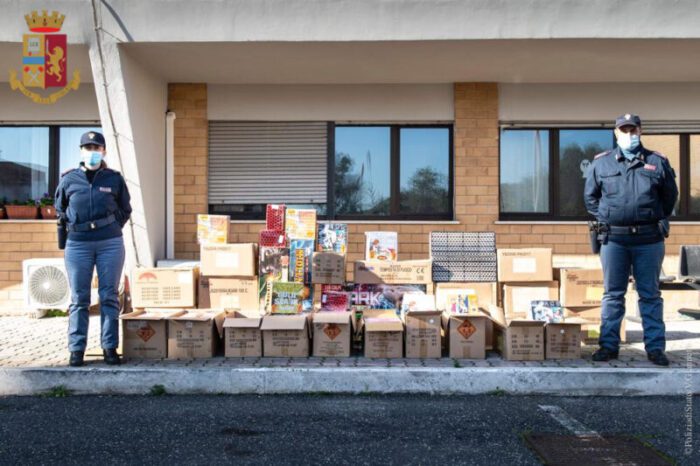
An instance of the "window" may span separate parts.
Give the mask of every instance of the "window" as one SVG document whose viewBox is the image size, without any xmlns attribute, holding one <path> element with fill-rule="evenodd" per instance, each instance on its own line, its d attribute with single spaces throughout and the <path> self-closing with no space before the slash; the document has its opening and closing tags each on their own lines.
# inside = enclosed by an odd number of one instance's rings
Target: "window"
<svg viewBox="0 0 700 466">
<path fill-rule="evenodd" d="M 500 155 L 500 218 L 504 220 L 589 220 L 583 201 L 583 191 L 588 169 L 595 155 L 615 147 L 613 129 L 566 129 L 544 128 L 540 129 L 505 129 L 501 130 Z M 676 134 L 648 134 L 642 133 L 642 142 L 647 148 L 658 151 L 666 156 L 676 172 L 680 195 L 674 213 L 674 218 L 680 220 L 695 220 L 700 219 L 700 135 Z"/>
<path fill-rule="evenodd" d="M 321 218 L 344 220 L 424 220 L 452 219 L 452 125 L 343 125 L 325 122 L 249 122 L 209 121 L 209 211 L 242 219 L 264 219 L 266 203 L 281 203 L 300 208 L 316 208 Z"/>
<path fill-rule="evenodd" d="M 100 127 L 54 126 L 1 126 L 0 131 L 0 200 L 25 202 L 30 199 L 40 199 L 46 192 L 53 197 L 61 172 L 72 166 L 77 166 L 79 162 L 79 140 L 83 132 L 90 130 L 100 131 Z"/>
</svg>

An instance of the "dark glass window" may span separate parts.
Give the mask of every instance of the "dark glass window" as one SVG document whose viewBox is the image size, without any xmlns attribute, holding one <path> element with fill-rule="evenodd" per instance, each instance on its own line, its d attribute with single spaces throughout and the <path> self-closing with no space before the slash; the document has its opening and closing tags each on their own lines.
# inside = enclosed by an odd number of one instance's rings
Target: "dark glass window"
<svg viewBox="0 0 700 466">
<path fill-rule="evenodd" d="M 68 169 L 77 167 L 81 161 L 80 156 L 80 149 L 79 145 L 81 136 L 86 132 L 91 131 L 101 132 L 101 128 L 93 126 L 92 127 L 82 126 L 72 126 L 70 127 L 61 127 L 59 131 L 59 173 L 62 173 Z M 108 149 L 107 154 L 110 154 Z"/>
<path fill-rule="evenodd" d="M 0 127 L 0 200 L 5 199 L 9 202 L 19 201 L 24 202 L 28 200 L 41 198 L 49 189 L 50 180 L 49 161 L 49 127 Z"/>
</svg>

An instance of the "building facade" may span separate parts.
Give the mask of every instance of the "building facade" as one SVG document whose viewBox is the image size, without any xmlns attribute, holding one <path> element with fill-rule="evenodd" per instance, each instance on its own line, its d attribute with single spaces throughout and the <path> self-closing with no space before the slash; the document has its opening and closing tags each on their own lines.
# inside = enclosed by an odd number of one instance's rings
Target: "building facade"
<svg viewBox="0 0 700 466">
<path fill-rule="evenodd" d="M 272 202 L 315 207 L 323 217 L 349 223 L 348 280 L 352 280 L 350 262 L 364 256 L 364 231 L 398 231 L 400 259 L 427 258 L 429 231 L 496 231 L 498 247 L 552 247 L 556 265 L 595 264 L 598 258 L 590 254 L 582 190 L 592 156 L 614 146 L 612 123 L 617 115 L 637 112 L 644 121 L 643 144 L 666 155 L 676 171 L 681 192 L 667 246 L 666 274 L 676 273 L 678 246 L 700 240 L 700 21 L 693 1 L 663 1 L 447 0 L 317 0 L 97 2 L 70 0 L 52 2 L 16 1 L 0 3 L 0 67 L 7 70 L 21 67 L 26 14 L 47 9 L 65 15 L 61 32 L 68 36 L 68 74 L 79 70 L 82 84 L 53 104 L 36 104 L 10 87 L 5 70 L 0 76 L 0 198 L 35 198 L 55 188 L 62 170 L 78 164 L 78 135 L 88 128 L 102 128 L 108 143 L 107 164 L 123 172 L 133 198 L 133 221 L 124 229 L 129 265 L 151 265 L 162 258 L 197 258 L 196 213 L 231 214 L 230 242 L 255 242 L 264 225 L 262 206 Z M 61 256 L 55 241 L 55 223 L 45 220 L 0 220 L 0 311 L 22 310 L 22 259 Z"/>
</svg>

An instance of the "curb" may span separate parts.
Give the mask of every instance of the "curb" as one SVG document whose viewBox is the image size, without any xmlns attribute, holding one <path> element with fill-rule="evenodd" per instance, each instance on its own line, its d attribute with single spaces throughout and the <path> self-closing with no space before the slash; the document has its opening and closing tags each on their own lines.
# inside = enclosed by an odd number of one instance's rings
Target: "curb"
<svg viewBox="0 0 700 466">
<path fill-rule="evenodd" d="M 370 393 L 391 394 L 490 394 L 584 396 L 682 396 L 700 393 L 700 369 L 570 368 L 522 368 L 207 368 L 203 369 L 185 368 L 16 368 L 0 369 L 0 396 L 42 394 L 57 386 L 62 386 L 76 394 L 103 395 L 107 394 L 134 395 L 147 394 L 154 385 L 162 385 L 169 394 L 358 394 Z"/>
</svg>

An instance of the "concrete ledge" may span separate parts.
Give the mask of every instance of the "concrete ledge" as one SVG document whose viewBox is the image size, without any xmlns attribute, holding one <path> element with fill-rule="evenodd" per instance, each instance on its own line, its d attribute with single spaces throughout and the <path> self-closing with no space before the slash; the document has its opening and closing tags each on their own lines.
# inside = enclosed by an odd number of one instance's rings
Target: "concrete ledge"
<svg viewBox="0 0 700 466">
<path fill-rule="evenodd" d="M 121 367 L 116 369 L 108 368 L 14 368 L 0 369 L 0 395 L 35 395 L 44 393 L 56 386 L 63 386 L 77 394 L 146 394 L 155 385 L 163 385 L 169 394 L 240 394 L 373 393 L 480 394 L 498 391 L 519 395 L 620 396 L 685 395 L 689 392 L 700 394 L 700 369 L 542 368 L 330 368 L 137 368 Z"/>
</svg>

